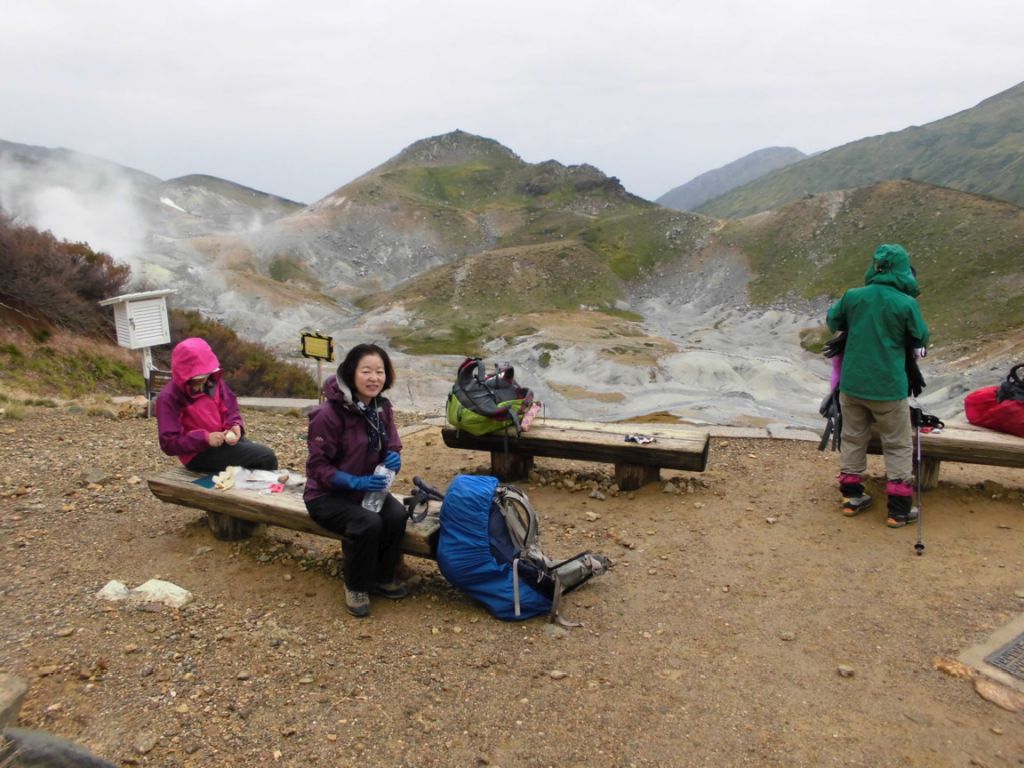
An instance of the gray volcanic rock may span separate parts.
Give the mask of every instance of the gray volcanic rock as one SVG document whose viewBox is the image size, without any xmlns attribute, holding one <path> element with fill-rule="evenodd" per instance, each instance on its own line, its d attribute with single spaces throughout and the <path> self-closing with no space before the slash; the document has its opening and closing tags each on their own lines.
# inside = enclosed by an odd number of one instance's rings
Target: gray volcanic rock
<svg viewBox="0 0 1024 768">
<path fill-rule="evenodd" d="M 150 219 L 153 231 L 166 236 L 190 237 L 227 232 L 252 232 L 273 221 L 301 209 L 302 204 L 255 190 L 215 177 L 203 175 L 192 175 L 161 182 L 142 191 L 145 201 L 152 206 Z"/>
<path fill-rule="evenodd" d="M 0 751 L 0 765 L 12 768 L 116 768 L 114 764 L 93 754 L 80 745 L 44 731 L 21 728 L 9 728 L 2 732 L 7 742 Z"/>
</svg>

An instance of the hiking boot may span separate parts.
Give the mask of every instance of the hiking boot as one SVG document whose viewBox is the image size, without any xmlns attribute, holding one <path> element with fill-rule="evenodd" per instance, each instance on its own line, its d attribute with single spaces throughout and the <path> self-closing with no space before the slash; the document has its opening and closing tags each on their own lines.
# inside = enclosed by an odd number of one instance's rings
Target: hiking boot
<svg viewBox="0 0 1024 768">
<path fill-rule="evenodd" d="M 390 599 L 397 600 L 408 596 L 409 592 L 407 588 L 398 581 L 393 580 L 388 582 L 379 582 L 373 585 L 371 589 L 372 592 Z"/>
<path fill-rule="evenodd" d="M 369 594 L 364 591 L 354 591 L 345 586 L 345 601 L 347 610 L 354 616 L 362 618 L 370 615 L 370 603 Z"/>
<path fill-rule="evenodd" d="M 900 528 L 917 521 L 919 517 L 919 512 L 917 507 L 913 507 L 904 515 L 898 515 L 891 513 L 887 519 L 886 523 L 889 528 Z"/>
<path fill-rule="evenodd" d="M 917 520 L 918 512 L 916 508 L 912 506 L 912 499 L 910 495 L 905 495 L 910 489 L 910 485 L 897 481 L 890 484 L 894 490 L 901 491 L 897 493 L 888 493 L 888 514 L 886 524 L 891 528 L 899 528 Z"/>
<path fill-rule="evenodd" d="M 860 514 L 869 508 L 872 503 L 872 499 L 870 495 L 862 493 L 860 495 L 844 498 L 842 506 L 842 514 L 848 517 L 852 517 Z"/>
<path fill-rule="evenodd" d="M 839 476 L 839 489 L 841 494 L 844 498 L 858 497 L 864 494 L 863 476 L 859 474 L 851 474 L 841 472 Z"/>
</svg>

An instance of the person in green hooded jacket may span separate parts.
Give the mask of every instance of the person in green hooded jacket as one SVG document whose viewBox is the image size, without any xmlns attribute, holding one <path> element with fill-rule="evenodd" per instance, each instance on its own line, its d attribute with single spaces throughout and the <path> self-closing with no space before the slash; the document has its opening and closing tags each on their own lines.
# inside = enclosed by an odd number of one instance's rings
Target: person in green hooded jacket
<svg viewBox="0 0 1024 768">
<path fill-rule="evenodd" d="M 912 507 L 913 483 L 913 440 L 908 399 L 911 386 L 906 371 L 907 350 L 925 350 L 929 340 L 929 330 L 918 305 L 919 286 L 906 250 L 897 244 L 883 244 L 878 247 L 864 278 L 865 286 L 849 289 L 828 311 L 826 320 L 829 330 L 846 332 L 846 339 L 839 384 L 842 419 L 839 485 L 843 498 L 843 515 L 858 515 L 871 505 L 871 497 L 865 493 L 863 481 L 867 468 L 867 451 L 873 423 L 877 426 L 883 449 L 887 481 L 888 525 L 896 529 L 916 519 L 916 511 Z"/>
</svg>

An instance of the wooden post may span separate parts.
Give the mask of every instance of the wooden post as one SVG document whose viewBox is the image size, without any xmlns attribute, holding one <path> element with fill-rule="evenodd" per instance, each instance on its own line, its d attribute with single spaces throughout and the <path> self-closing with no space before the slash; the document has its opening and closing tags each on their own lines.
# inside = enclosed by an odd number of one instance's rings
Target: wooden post
<svg viewBox="0 0 1024 768">
<path fill-rule="evenodd" d="M 503 482 L 509 482 L 528 478 L 530 470 L 534 467 L 534 456 L 509 453 L 502 451 L 494 451 L 490 453 L 491 459 L 491 471 L 493 475 Z"/>
<path fill-rule="evenodd" d="M 319 404 L 323 404 L 325 402 L 325 398 L 323 390 L 323 381 L 324 383 L 322 368 L 323 361 L 318 358 L 317 361 L 317 372 L 318 394 L 318 400 Z"/>
<path fill-rule="evenodd" d="M 937 488 L 940 469 L 941 461 L 937 459 L 924 456 L 918 469 L 920 473 L 921 485 L 922 490 L 932 490 Z"/>
<path fill-rule="evenodd" d="M 260 528 L 261 524 L 255 522 L 232 517 L 221 513 L 207 511 L 208 523 L 213 534 L 218 540 L 229 541 L 235 541 L 251 537 Z"/>
<path fill-rule="evenodd" d="M 660 477 L 660 471 L 658 467 L 615 463 L 614 467 L 617 485 L 621 491 L 631 491 L 639 488 L 646 483 L 658 481 Z"/>
<path fill-rule="evenodd" d="M 146 419 L 150 418 L 153 413 L 153 402 L 154 396 L 152 392 L 151 381 L 152 371 L 153 367 L 151 351 L 150 347 L 143 347 L 142 352 L 142 370 L 144 378 L 144 394 L 146 398 Z"/>
</svg>

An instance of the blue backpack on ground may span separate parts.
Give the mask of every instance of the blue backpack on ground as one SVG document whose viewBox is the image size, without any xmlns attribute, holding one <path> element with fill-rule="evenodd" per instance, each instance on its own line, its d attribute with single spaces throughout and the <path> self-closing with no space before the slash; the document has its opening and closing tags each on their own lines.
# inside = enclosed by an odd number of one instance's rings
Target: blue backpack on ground
<svg viewBox="0 0 1024 768">
<path fill-rule="evenodd" d="M 547 613 L 553 621 L 569 625 L 559 614 L 560 596 L 611 567 L 611 561 L 604 556 L 585 552 L 558 563 L 545 556 L 538 544 L 539 528 L 537 516 L 523 492 L 512 486 L 499 485 L 498 480 L 490 476 L 459 475 L 453 480 L 446 493 L 441 507 L 437 559 L 440 571 L 449 582 L 480 603 L 495 617 L 504 620 L 522 620 Z"/>
</svg>

